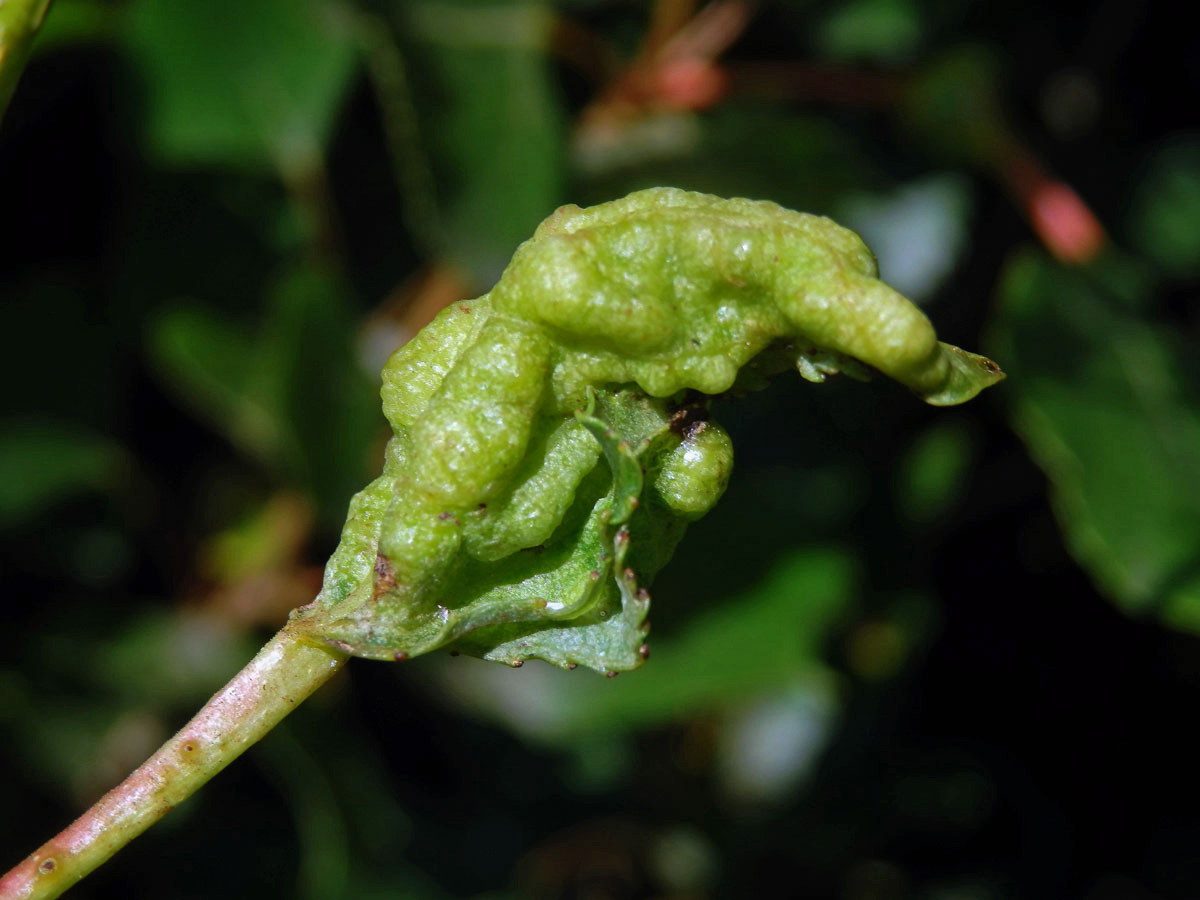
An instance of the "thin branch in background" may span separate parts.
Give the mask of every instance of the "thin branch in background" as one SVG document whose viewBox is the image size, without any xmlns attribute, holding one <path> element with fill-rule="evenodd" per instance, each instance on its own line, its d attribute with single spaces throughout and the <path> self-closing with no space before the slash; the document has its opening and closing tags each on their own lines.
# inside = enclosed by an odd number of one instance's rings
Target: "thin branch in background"
<svg viewBox="0 0 1200 900">
<path fill-rule="evenodd" d="M 666 61 L 686 59 L 712 62 L 729 48 L 740 36 L 748 25 L 754 11 L 754 4 L 746 0 L 716 0 L 701 10 L 668 38 L 654 56 Z"/>
<path fill-rule="evenodd" d="M 306 248 L 318 259 L 336 261 L 344 258 L 344 248 L 335 204 L 332 197 L 323 153 L 315 153 L 304 158 L 302 165 L 282 163 L 280 167 L 282 180 L 299 219 Z"/>
<path fill-rule="evenodd" d="M 549 53 L 581 74 L 592 84 L 598 86 L 610 83 L 618 77 L 624 63 L 612 46 L 595 32 L 562 14 L 556 12 L 551 14 L 547 49 Z"/>
<path fill-rule="evenodd" d="M 726 78 L 716 64 L 716 59 L 738 39 L 751 19 L 755 5 L 747 0 L 715 0 L 693 15 L 683 15 L 691 12 L 691 4 L 666 1 L 656 5 L 653 21 L 637 54 L 625 70 L 582 114 L 580 128 L 611 127 L 614 123 L 638 117 L 646 112 L 665 109 L 700 109 L 712 105 L 726 92 Z"/>
<path fill-rule="evenodd" d="M 849 67 L 807 62 L 771 61 L 717 65 L 717 60 L 746 29 L 755 8 L 749 0 L 716 0 L 696 12 L 689 0 L 659 0 L 637 56 L 581 115 L 575 141 L 580 148 L 614 143 L 630 125 L 655 112 L 701 110 L 730 94 L 776 102 L 814 102 L 845 106 L 895 110 L 902 107 L 913 73 L 877 73 Z M 1059 261 L 1081 265 L 1095 258 L 1107 243 L 1106 233 L 1091 209 L 1069 185 L 1053 176 L 997 112 L 995 145 L 982 149 L 974 161 L 996 177 L 1014 199 L 1042 243 Z"/>
<path fill-rule="evenodd" d="M 892 73 L 879 73 L 851 67 L 819 63 L 783 61 L 729 63 L 725 65 L 730 92 L 740 98 L 751 98 L 772 102 L 804 101 L 829 103 L 840 106 L 890 108 L 901 99 L 906 84 L 903 76 Z"/>
<path fill-rule="evenodd" d="M 747 0 L 715 0 L 697 13 L 692 3 L 681 0 L 661 0 L 655 5 L 651 23 L 636 55 L 580 114 L 572 139 L 577 163 L 582 169 L 603 168 L 627 157 L 629 147 L 645 144 L 659 148 L 686 144 L 689 139 L 689 114 L 713 106 L 728 93 L 727 73 L 717 64 L 717 57 L 736 41 L 750 21 L 755 5 Z M 642 137 L 629 140 L 632 131 L 643 131 Z"/>
<path fill-rule="evenodd" d="M 1070 264 L 1085 264 L 1100 254 L 1107 242 L 1106 232 L 1091 209 L 1069 185 L 1053 176 L 1033 153 L 1014 139 L 1011 151 L 996 160 L 993 166 L 995 173 L 1014 198 L 1043 244 L 1060 261 Z"/>
<path fill-rule="evenodd" d="M 395 178 L 400 189 L 403 214 L 407 225 L 417 244 L 431 257 L 443 247 L 441 218 L 432 168 L 424 151 L 418 117 L 403 56 L 392 37 L 391 28 L 383 17 L 369 13 L 360 13 L 359 35 L 368 72 L 375 94 L 385 135 L 393 162 Z"/>
</svg>

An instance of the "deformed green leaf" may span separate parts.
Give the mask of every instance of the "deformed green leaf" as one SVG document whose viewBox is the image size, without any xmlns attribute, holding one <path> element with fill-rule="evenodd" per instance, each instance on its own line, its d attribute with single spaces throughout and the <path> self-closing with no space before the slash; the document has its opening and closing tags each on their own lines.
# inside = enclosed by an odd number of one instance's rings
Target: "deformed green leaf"
<svg viewBox="0 0 1200 900">
<path fill-rule="evenodd" d="M 637 455 L 625 437 L 619 435 L 602 419 L 597 417 L 597 401 L 595 392 L 589 388 L 587 408 L 575 412 L 575 417 L 592 435 L 600 445 L 611 474 L 613 483 L 612 492 L 613 496 L 608 522 L 613 525 L 621 525 L 628 522 L 637 507 L 644 483 L 644 474 Z M 647 442 L 651 441 L 649 437 L 642 439 Z"/>
<path fill-rule="evenodd" d="M 1178 627 L 1200 631 L 1200 393 L 1188 377 L 1172 333 L 1124 312 L 1087 274 L 1052 263 L 1041 255 L 1028 253 L 1012 261 L 1005 275 L 994 345 L 1015 370 L 1012 395 L 1014 424 L 1052 483 L 1054 505 L 1069 548 L 1104 592 L 1129 612 L 1157 614 Z"/>
<path fill-rule="evenodd" d="M 537 228 L 489 295 L 449 307 L 390 360 L 383 374 L 383 406 L 393 429 L 382 476 L 353 500 L 342 542 L 330 561 L 320 597 L 293 614 L 291 629 L 356 655 L 399 660 L 444 646 L 514 665 L 535 657 L 566 667 L 583 664 L 609 673 L 635 667 L 642 660 L 649 582 L 670 556 L 687 523 L 704 514 L 721 497 L 733 466 L 730 439 L 708 415 L 709 396 L 755 386 L 790 366 L 813 381 L 843 369 L 873 368 L 901 381 L 933 405 L 961 402 L 1003 377 L 994 363 L 938 342 L 925 315 L 877 279 L 874 259 L 856 235 L 825 219 L 794 213 L 772 204 L 652 188 L 593 208 L 564 207 Z"/>
<path fill-rule="evenodd" d="M 436 521 L 461 531 L 468 551 L 453 563 L 452 574 L 459 595 L 453 607 L 438 605 L 427 615 L 380 616 L 381 594 L 398 590 L 396 567 L 408 561 L 376 551 L 375 579 L 358 583 L 334 609 L 344 614 L 331 620 L 318 619 L 321 635 L 360 655 L 389 659 L 412 656 L 445 646 L 511 665 L 537 657 L 567 668 L 582 663 L 598 669 L 615 670 L 636 667 L 650 598 L 639 586 L 639 571 L 654 572 L 682 534 L 682 524 L 661 499 L 644 491 L 643 467 L 655 465 L 653 454 L 662 444 L 682 445 L 683 439 L 670 433 L 669 405 L 635 392 L 620 392 L 605 398 L 600 411 L 593 393 L 590 408 L 562 421 L 542 439 L 545 457 L 533 457 L 529 480 L 473 509 L 437 513 Z M 350 520 L 373 520 L 397 486 L 386 474 L 355 500 Z M 372 536 L 354 535 L 354 541 L 339 548 L 335 561 L 347 550 L 359 560 Z M 527 531 L 531 515 L 548 519 L 534 533 Z M 610 470 L 595 467 L 601 449 Z M 401 520 L 406 509 L 384 514 Z M 409 590 L 408 596 L 421 600 L 420 592 Z M 402 532 L 409 536 L 419 521 Z M 539 489 L 528 497 L 530 484 Z"/>
</svg>

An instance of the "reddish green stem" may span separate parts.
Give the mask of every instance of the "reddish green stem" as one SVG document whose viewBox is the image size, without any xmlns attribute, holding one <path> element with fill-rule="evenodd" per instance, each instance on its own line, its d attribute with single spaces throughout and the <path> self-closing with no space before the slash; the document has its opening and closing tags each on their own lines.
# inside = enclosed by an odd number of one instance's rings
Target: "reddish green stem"
<svg viewBox="0 0 1200 900">
<path fill-rule="evenodd" d="M 338 670 L 348 657 L 337 651 L 293 637 L 285 631 L 280 632 L 172 738 L 118 786 L 108 793 L 70 826 L 39 848 L 0 880 L 0 900 L 46 900 L 59 896 L 195 791 L 257 741 Z"/>
</svg>

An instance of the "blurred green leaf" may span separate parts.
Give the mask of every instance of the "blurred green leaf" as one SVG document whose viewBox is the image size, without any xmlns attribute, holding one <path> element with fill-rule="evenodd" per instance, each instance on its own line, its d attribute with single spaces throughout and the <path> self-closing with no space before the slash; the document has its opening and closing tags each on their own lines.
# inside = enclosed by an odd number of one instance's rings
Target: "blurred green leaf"
<svg viewBox="0 0 1200 900">
<path fill-rule="evenodd" d="M 938 157 L 960 163 L 975 164 L 991 162 L 1010 147 L 1010 139 L 1000 99 L 1002 79 L 997 54 L 986 46 L 959 45 L 950 49 L 924 66 L 907 82 L 903 102 L 896 106 L 900 126 L 913 141 L 927 148 Z"/>
<path fill-rule="evenodd" d="M 66 700 L 59 698 L 49 704 L 36 691 L 27 689 L 18 703 L 0 710 L 0 721 L 24 758 L 37 761 L 33 769 L 48 790 L 61 797 L 69 795 L 72 778 L 77 778 L 96 757 L 96 750 L 119 711 L 114 702 L 97 702 L 95 698 Z"/>
<path fill-rule="evenodd" d="M 445 227 L 445 252 L 484 283 L 493 282 L 517 245 L 529 236 L 539 222 L 562 201 L 565 124 L 546 55 L 550 24 L 549 8 L 531 0 L 478 4 L 433 0 L 401 4 L 405 27 L 421 43 L 413 74 L 428 93 L 430 131 L 436 151 L 433 155 L 444 184 L 442 210 Z"/>
<path fill-rule="evenodd" d="M 651 642 L 651 660 L 634 675 L 613 681 L 591 677 L 562 677 L 546 670 L 545 678 L 537 669 L 515 676 L 498 667 L 466 666 L 459 659 L 442 676 L 449 690 L 466 705 L 506 720 L 509 725 L 535 738 L 569 741 L 596 732 L 622 731 L 685 718 L 783 685 L 830 678 L 820 652 L 831 628 L 847 613 L 853 599 L 854 563 L 846 553 L 833 548 L 796 550 L 776 564 L 751 591 L 695 615 L 679 633 Z"/>
<path fill-rule="evenodd" d="M 35 46 L 35 55 L 40 56 L 64 47 L 91 42 L 108 42 L 116 36 L 120 20 L 118 6 L 104 0 L 53 0 L 53 15 L 48 16 Z"/>
<path fill-rule="evenodd" d="M 280 278 L 270 291 L 264 325 L 258 338 L 245 336 L 214 313 L 200 307 L 178 307 L 163 314 L 152 331 L 151 350 L 165 379 L 193 409 L 249 456 L 315 495 L 323 521 L 337 522 L 344 513 L 346 500 L 370 477 L 372 442 L 382 422 L 374 391 L 352 356 L 354 321 L 344 297 L 348 289 L 338 278 L 317 269 L 299 266 Z"/>
<path fill-rule="evenodd" d="M 259 169 L 274 167 L 288 177 L 304 174 L 319 160 L 356 61 L 349 30 L 338 19 L 335 5 L 320 0 L 256 0 L 250 3 L 228 0 L 196 3 L 185 0 L 137 0 L 129 10 L 126 37 L 128 49 L 143 78 L 146 106 L 146 126 L 151 149 L 170 165 L 213 164 Z"/>
<path fill-rule="evenodd" d="M 909 59 L 916 49 L 922 35 L 920 12 L 911 0 L 853 0 L 835 6 L 822 22 L 817 34 L 818 46 L 825 55 L 840 60 L 867 60 L 892 63 Z"/>
<path fill-rule="evenodd" d="M 1126 314 L 1094 279 L 1079 270 L 1056 265 L 1039 254 L 1026 253 L 1011 261 L 1004 275 L 993 350 L 1011 372 L 1006 394 L 1012 398 L 1014 425 L 1051 481 L 1054 506 L 1069 547 L 1101 588 L 1129 612 L 1157 613 L 1176 626 L 1200 632 L 1200 385 L 1190 382 L 1181 361 L 1184 349 L 1172 333 Z"/>
<path fill-rule="evenodd" d="M 906 519 L 917 524 L 931 523 L 946 512 L 953 504 L 955 495 L 964 485 L 972 455 L 972 443 L 969 435 L 961 423 L 951 421 L 937 424 L 918 436 L 901 460 L 896 489 L 897 502 Z"/>
<path fill-rule="evenodd" d="M 151 334 L 151 351 L 166 380 L 197 413 L 212 424 L 244 452 L 269 464 L 281 455 L 282 426 L 269 406 L 251 392 L 251 375 L 260 356 L 255 342 L 208 308 L 196 305 L 170 307 L 162 313 Z"/>
<path fill-rule="evenodd" d="M 0 482 L 0 528 L 10 528 L 42 512 L 53 505 L 80 493 L 110 488 L 121 458 L 120 450 L 107 438 L 62 422 L 51 424 L 9 423 L 0 424 L 0 471 L 7 474 Z"/>
<path fill-rule="evenodd" d="M 32 48 L 32 42 L 43 22 L 50 0 L 6 0 L 0 3 L 0 118 L 2 118 Z"/>
<path fill-rule="evenodd" d="M 147 705 L 157 709 L 185 709 L 204 700 L 243 664 L 248 653 L 253 653 L 256 642 L 253 635 L 239 630 L 215 616 L 194 613 L 182 615 L 164 612 L 144 614 L 103 643 L 80 643 L 72 648 L 74 659 L 61 661 L 58 666 L 66 671 L 74 670 L 81 682 L 90 680 L 108 696 L 119 697 L 125 702 Z M 57 643 L 47 640 L 45 653 L 61 652 L 71 646 L 71 636 L 63 636 Z"/>
<path fill-rule="evenodd" d="M 831 548 L 796 550 L 776 564 L 753 590 L 739 597 L 731 597 L 693 619 L 681 633 L 668 640 L 652 642 L 652 661 L 634 677 L 612 686 L 592 680 L 589 702 L 573 705 L 568 724 L 578 730 L 624 728 L 680 717 L 805 677 L 820 680 L 829 675 L 820 651 L 831 627 L 848 612 L 854 595 L 854 562 L 845 552 Z"/>
<path fill-rule="evenodd" d="M 1130 225 L 1131 237 L 1141 252 L 1152 259 L 1170 275 L 1183 278 L 1200 276 L 1200 137 L 1192 136 L 1171 143 L 1153 157 L 1135 192 Z"/>
<path fill-rule="evenodd" d="M 257 758 L 261 761 L 264 773 L 277 784 L 281 798 L 288 802 L 299 845 L 299 865 L 291 895 L 300 900 L 335 900 L 352 895 L 347 890 L 351 864 L 347 817 L 324 766 L 308 747 L 296 738 L 287 726 L 275 728 L 268 739 L 261 743 Z"/>
<path fill-rule="evenodd" d="M 349 287 L 340 277 L 320 267 L 300 266 L 289 270 L 270 291 L 267 317 L 259 349 L 254 389 L 267 399 L 286 428 L 290 457 L 296 461 L 299 481 L 315 495 L 322 523 L 338 527 L 344 517 L 348 498 L 363 487 L 379 467 L 377 440 L 386 427 L 379 407 L 378 374 L 364 374 L 354 356 L 357 319 L 349 302 Z"/>
</svg>

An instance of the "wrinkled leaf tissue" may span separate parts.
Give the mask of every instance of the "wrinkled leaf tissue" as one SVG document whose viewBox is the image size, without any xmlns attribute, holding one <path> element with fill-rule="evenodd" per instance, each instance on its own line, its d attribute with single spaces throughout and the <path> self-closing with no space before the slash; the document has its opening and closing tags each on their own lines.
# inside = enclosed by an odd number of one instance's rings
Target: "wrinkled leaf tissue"
<svg viewBox="0 0 1200 900">
<path fill-rule="evenodd" d="M 959 404 L 1004 377 L 993 362 L 939 342 L 925 314 L 878 279 L 875 260 L 858 236 L 826 219 L 785 210 L 775 204 L 657 188 L 586 209 L 562 207 L 523 244 L 491 293 L 451 306 L 389 360 L 383 374 L 383 409 L 393 429 L 382 475 L 356 496 L 318 599 L 293 613 L 289 629 L 358 656 L 399 660 L 442 647 L 513 665 L 535 657 L 569 669 L 581 664 L 610 673 L 637 667 L 645 657 L 650 580 L 669 558 L 687 523 L 703 515 L 722 496 L 732 468 L 731 440 L 707 412 L 712 395 L 755 389 L 788 367 L 814 382 L 839 371 L 880 370 L 934 405 Z"/>
</svg>

